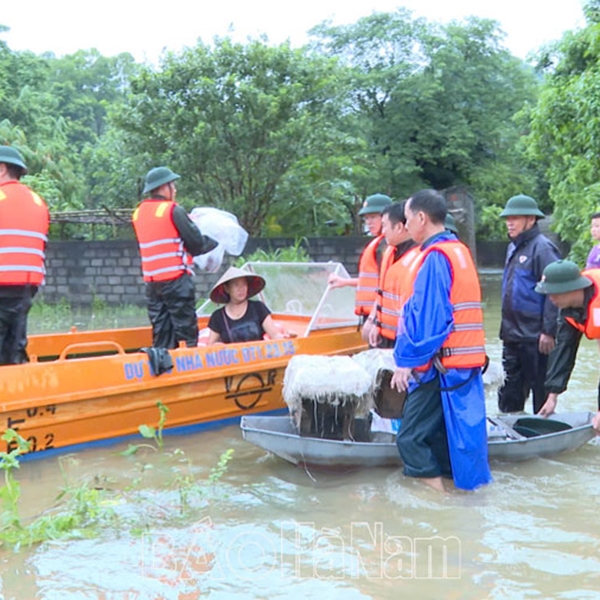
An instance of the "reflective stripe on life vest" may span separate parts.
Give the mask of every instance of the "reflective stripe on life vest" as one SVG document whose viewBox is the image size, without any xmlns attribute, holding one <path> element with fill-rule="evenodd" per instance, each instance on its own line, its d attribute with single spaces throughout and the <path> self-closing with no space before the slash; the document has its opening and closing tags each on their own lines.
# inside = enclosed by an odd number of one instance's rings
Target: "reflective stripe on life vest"
<svg viewBox="0 0 600 600">
<path fill-rule="evenodd" d="M 407 281 L 407 288 L 413 293 L 415 280 L 420 266 L 428 255 L 434 251 L 443 253 L 450 263 L 452 274 L 452 281 L 450 293 L 450 300 L 453 310 L 453 327 L 439 352 L 441 363 L 444 368 L 470 368 L 483 366 L 486 360 L 481 293 L 477 271 L 468 247 L 461 242 L 452 239 L 434 244 L 421 252 L 409 270 L 413 279 Z M 429 368 L 430 362 L 416 370 L 425 370 Z"/>
<path fill-rule="evenodd" d="M 49 222 L 49 213 L 45 202 L 24 184 L 14 180 L 0 185 L 0 222 L 3 226 L 0 230 L 0 285 L 42 285 L 45 274 L 45 251 Z"/>
<path fill-rule="evenodd" d="M 136 208 L 132 219 L 140 251 L 143 277 L 145 282 L 174 280 L 186 272 L 191 273 L 191 257 L 186 251 L 184 245 L 172 220 L 172 212 L 176 204 L 170 201 L 164 201 L 145 200 Z"/>
<path fill-rule="evenodd" d="M 565 320 L 576 329 L 585 334 L 588 339 L 600 339 L 600 269 L 588 269 L 581 272 L 582 274 L 592 281 L 595 287 L 595 291 L 588 305 L 587 316 L 587 321 L 583 324 L 579 323 L 571 317 L 566 317 Z"/>
<path fill-rule="evenodd" d="M 379 334 L 383 337 L 391 340 L 395 340 L 397 332 L 399 316 L 406 297 L 404 287 L 404 283 L 408 276 L 408 268 L 420 253 L 419 247 L 411 248 L 401 256 L 398 260 L 394 261 L 396 247 L 387 247 L 382 261 L 377 301 L 377 325 Z"/>
<path fill-rule="evenodd" d="M 378 287 L 379 271 L 379 267 L 377 261 L 377 251 L 379 246 L 385 239 L 383 235 L 379 235 L 370 242 L 363 251 L 359 260 L 359 267 L 358 282 L 356 294 L 355 314 L 365 316 L 369 315 L 375 301 Z"/>
</svg>

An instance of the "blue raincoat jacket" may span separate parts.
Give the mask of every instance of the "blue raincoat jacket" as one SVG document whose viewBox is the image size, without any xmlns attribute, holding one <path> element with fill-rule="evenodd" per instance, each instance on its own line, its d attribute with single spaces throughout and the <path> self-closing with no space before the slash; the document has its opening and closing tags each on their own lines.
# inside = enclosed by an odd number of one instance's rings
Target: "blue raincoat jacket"
<svg viewBox="0 0 600 600">
<path fill-rule="evenodd" d="M 421 384 L 439 378 L 440 388 L 439 394 L 444 414 L 453 479 L 458 488 L 470 490 L 491 481 L 488 457 L 485 403 L 481 369 L 450 369 L 444 375 L 432 365 L 427 371 L 418 373 Z M 417 367 L 427 363 L 434 357 L 451 331 L 453 324 L 453 313 L 450 295 L 452 276 L 449 262 L 441 252 L 432 252 L 426 257 L 415 280 L 413 294 L 406 302 L 400 322 L 394 352 L 396 364 L 400 367 Z M 443 232 L 432 237 L 423 244 L 423 249 L 438 242 L 456 238 L 450 232 Z M 409 395 L 420 383 L 412 380 L 409 387 Z"/>
</svg>

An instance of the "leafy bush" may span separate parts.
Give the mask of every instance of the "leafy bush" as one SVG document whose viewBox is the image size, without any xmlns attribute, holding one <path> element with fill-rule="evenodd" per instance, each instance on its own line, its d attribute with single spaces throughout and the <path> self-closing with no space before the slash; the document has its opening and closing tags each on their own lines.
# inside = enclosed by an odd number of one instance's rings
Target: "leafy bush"
<svg viewBox="0 0 600 600">
<path fill-rule="evenodd" d="M 239 267 L 248 262 L 309 262 L 312 260 L 306 248 L 305 244 L 307 244 L 306 238 L 300 238 L 295 241 L 294 245 L 286 248 L 279 248 L 272 250 L 259 249 L 247 256 L 238 257 L 234 263 L 235 266 Z"/>
</svg>

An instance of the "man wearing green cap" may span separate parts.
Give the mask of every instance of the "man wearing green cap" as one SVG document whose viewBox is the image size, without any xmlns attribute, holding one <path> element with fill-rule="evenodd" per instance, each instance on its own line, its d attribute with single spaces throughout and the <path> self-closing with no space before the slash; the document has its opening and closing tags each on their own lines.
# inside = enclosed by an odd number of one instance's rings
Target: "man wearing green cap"
<svg viewBox="0 0 600 600">
<path fill-rule="evenodd" d="M 546 382 L 547 400 L 538 413 L 544 417 L 554 413 L 557 403 L 558 395 L 565 391 L 573 369 L 581 338 L 584 333 L 589 339 L 600 339 L 600 269 L 591 269 L 581 272 L 576 264 L 567 260 L 559 260 L 547 266 L 536 288 L 537 292 L 547 296 L 559 309 L 559 322 L 557 334 L 556 346 L 550 355 Z M 600 431 L 600 411 L 594 421 L 594 427 Z M 600 390 L 599 388 L 598 408 L 600 409 Z"/>
<path fill-rule="evenodd" d="M 376 298 L 379 274 L 383 254 L 386 248 L 385 238 L 382 232 L 382 212 L 384 208 L 392 204 L 391 198 L 385 194 L 377 193 L 366 198 L 358 214 L 364 218 L 367 228 L 374 239 L 364 248 L 359 260 L 359 273 L 357 278 L 343 278 L 336 274 L 331 275 L 328 282 L 331 288 L 350 286 L 357 287 L 355 312 L 364 322 L 370 313 Z"/>
<path fill-rule="evenodd" d="M 21 154 L 17 149 L 10 146 L 0 146 L 0 365 L 19 364 L 27 361 L 27 317 L 38 287 L 44 283 L 45 269 L 45 253 L 49 223 L 49 214 L 47 206 L 43 199 L 20 181 L 21 177 L 27 173 L 27 167 Z"/>
<path fill-rule="evenodd" d="M 153 347 L 158 348 L 176 348 L 182 340 L 189 347 L 197 347 L 198 329 L 195 308 L 195 290 L 192 275 L 192 257 L 211 251 L 218 243 L 211 238 L 204 236 L 188 216 L 185 210 L 175 202 L 176 194 L 176 181 L 180 176 L 166 167 L 155 167 L 145 175 L 143 194 L 149 194 L 134 211 L 132 220 L 140 250 L 143 277 L 146 284 L 146 294 L 148 314 L 153 328 Z"/>
<path fill-rule="evenodd" d="M 500 335 L 503 345 L 502 361 L 505 379 L 498 391 L 498 405 L 501 412 L 523 412 L 528 395 L 532 392 L 534 413 L 538 413 L 546 399 L 544 385 L 548 355 L 554 346 L 556 330 L 557 308 L 542 295 L 535 291 L 535 287 L 547 265 L 561 257 L 556 245 L 540 232 L 537 221 L 545 216 L 532 197 L 521 194 L 510 198 L 500 216 L 505 218 L 510 241 L 506 256 L 502 287 L 501 322 Z"/>
<path fill-rule="evenodd" d="M 386 241 L 386 248 L 381 264 L 375 302 L 363 329 L 363 338 L 373 348 L 394 348 L 398 324 L 398 320 L 402 304 L 401 287 L 413 258 L 417 256 L 417 248 L 406 228 L 405 201 L 393 203 L 385 207 L 382 212 L 382 231 Z"/>
</svg>

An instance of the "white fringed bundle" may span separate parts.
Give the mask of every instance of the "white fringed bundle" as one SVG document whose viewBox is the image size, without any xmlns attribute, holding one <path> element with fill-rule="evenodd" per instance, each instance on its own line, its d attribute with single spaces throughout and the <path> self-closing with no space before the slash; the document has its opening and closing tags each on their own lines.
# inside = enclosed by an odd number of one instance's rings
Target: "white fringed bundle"
<svg viewBox="0 0 600 600">
<path fill-rule="evenodd" d="M 300 355 L 295 355 L 289 362 L 284 375 L 283 386 L 283 397 L 291 412 L 295 413 L 301 409 L 303 399 L 339 406 L 351 402 L 356 404 L 357 412 L 368 410 L 372 404 L 372 378 L 361 365 L 348 356 Z"/>
<path fill-rule="evenodd" d="M 489 387 L 498 387 L 502 385 L 504 381 L 505 377 L 502 365 L 496 362 L 490 362 L 486 370 L 482 376 L 484 386 Z"/>
<path fill-rule="evenodd" d="M 393 349 L 379 349 L 375 348 L 355 354 L 352 358 L 365 369 L 371 378 L 373 388 L 375 389 L 379 383 L 381 376 L 381 372 L 386 371 L 394 372 L 396 367 L 393 355 Z"/>
</svg>

